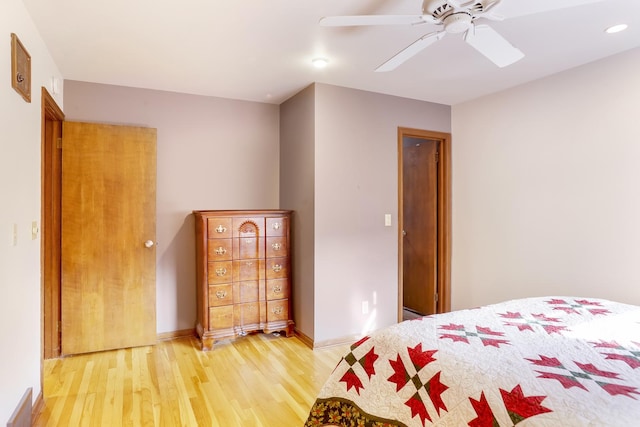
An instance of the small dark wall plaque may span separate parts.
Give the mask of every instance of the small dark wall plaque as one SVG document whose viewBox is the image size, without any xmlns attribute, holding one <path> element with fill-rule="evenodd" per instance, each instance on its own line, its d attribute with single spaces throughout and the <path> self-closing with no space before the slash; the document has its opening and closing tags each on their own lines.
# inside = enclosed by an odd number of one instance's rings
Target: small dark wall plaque
<svg viewBox="0 0 640 427">
<path fill-rule="evenodd" d="M 17 34 L 11 33 L 12 43 L 12 71 L 11 75 L 12 81 L 12 87 L 24 98 L 26 102 L 31 102 L 31 57 L 22 44 L 16 35 Z"/>
</svg>

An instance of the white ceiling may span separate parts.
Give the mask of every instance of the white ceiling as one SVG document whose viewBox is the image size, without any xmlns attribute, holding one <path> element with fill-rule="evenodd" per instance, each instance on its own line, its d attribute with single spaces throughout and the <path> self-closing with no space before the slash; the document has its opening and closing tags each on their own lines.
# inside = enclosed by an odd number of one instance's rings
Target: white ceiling
<svg viewBox="0 0 640 427">
<path fill-rule="evenodd" d="M 451 105 L 504 89 L 636 47 L 640 46 L 640 0 L 504 0 L 494 11 L 509 18 L 489 24 L 526 55 L 524 59 L 506 68 L 499 68 L 462 41 L 461 35 L 450 34 L 391 72 L 375 73 L 375 68 L 412 42 L 435 29 L 434 25 L 335 28 L 318 26 L 322 16 L 377 14 L 421 14 L 421 0 L 32 0 L 23 0 L 65 79 L 163 90 L 279 104 L 314 81 Z M 627 31 L 612 35 L 604 33 L 605 27 L 626 22 L 630 27 Z M 318 56 L 329 58 L 329 66 L 321 71 L 311 67 L 311 60 Z M 557 10 L 521 16 L 529 12 L 552 8 Z"/>
</svg>

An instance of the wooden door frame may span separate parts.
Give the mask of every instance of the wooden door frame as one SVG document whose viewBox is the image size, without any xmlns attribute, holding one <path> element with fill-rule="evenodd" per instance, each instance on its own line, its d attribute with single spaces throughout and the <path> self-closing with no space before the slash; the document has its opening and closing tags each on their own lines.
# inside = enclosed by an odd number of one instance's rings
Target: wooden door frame
<svg viewBox="0 0 640 427">
<path fill-rule="evenodd" d="M 437 266 L 438 270 L 436 288 L 438 299 L 436 306 L 436 313 L 450 312 L 451 306 L 451 206 L 451 134 L 447 133 L 415 129 L 411 128 L 398 127 L 398 259 L 398 321 L 402 321 L 403 315 L 403 236 L 402 231 L 404 226 L 403 221 L 404 208 L 403 203 L 403 137 L 410 137 L 434 140 L 439 142 L 439 157 L 437 165 L 438 183 L 437 193 L 438 209 L 437 227 L 438 231 L 437 254 Z"/>
<path fill-rule="evenodd" d="M 45 87 L 42 87 L 41 106 L 41 278 L 41 327 L 42 359 L 56 358 L 60 356 L 61 345 L 60 328 L 61 262 L 61 180 L 62 176 L 61 163 L 61 152 L 58 141 L 62 134 L 62 123 L 65 117 L 62 111 Z"/>
</svg>

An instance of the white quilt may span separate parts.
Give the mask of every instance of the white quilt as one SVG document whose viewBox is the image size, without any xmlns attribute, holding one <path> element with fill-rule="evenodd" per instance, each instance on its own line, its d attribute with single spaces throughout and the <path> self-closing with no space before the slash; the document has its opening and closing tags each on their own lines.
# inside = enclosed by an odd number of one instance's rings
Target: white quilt
<svg viewBox="0 0 640 427">
<path fill-rule="evenodd" d="M 542 427 L 593 426 L 640 426 L 640 307 L 598 299 L 573 297 L 546 297 L 515 300 L 483 307 L 425 317 L 391 326 L 353 344 L 322 389 L 304 426 L 472 426 L 538 426 Z"/>
</svg>

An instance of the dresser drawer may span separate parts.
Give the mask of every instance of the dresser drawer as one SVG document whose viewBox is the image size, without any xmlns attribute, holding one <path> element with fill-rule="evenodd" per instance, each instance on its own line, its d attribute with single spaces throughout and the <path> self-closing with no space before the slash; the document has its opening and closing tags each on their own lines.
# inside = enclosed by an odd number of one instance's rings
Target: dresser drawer
<svg viewBox="0 0 640 427">
<path fill-rule="evenodd" d="M 208 261 L 222 261 L 231 260 L 233 256 L 233 239 L 208 239 L 207 257 Z"/>
<path fill-rule="evenodd" d="M 253 259 L 249 260 L 245 260 L 233 261 L 233 268 L 234 272 L 233 281 L 235 282 L 257 280 L 264 279 L 264 275 L 265 261 L 262 259 Z"/>
<path fill-rule="evenodd" d="M 288 305 L 289 303 L 287 298 L 282 300 L 267 301 L 267 321 L 270 322 L 276 321 L 285 320 L 289 319 Z"/>
<path fill-rule="evenodd" d="M 265 242 L 264 237 L 242 237 L 234 239 L 235 245 L 234 259 L 249 259 L 264 258 Z"/>
<path fill-rule="evenodd" d="M 272 218 L 266 218 L 266 236 L 286 236 L 288 229 L 288 223 L 287 218 L 283 217 L 276 217 Z"/>
<path fill-rule="evenodd" d="M 267 280 L 272 279 L 276 279 L 285 278 L 289 276 L 288 267 L 288 258 L 284 257 L 277 258 L 270 258 L 266 259 L 266 276 Z"/>
<path fill-rule="evenodd" d="M 208 218 L 207 221 L 208 238 L 212 239 L 215 238 L 230 238 L 233 236 L 232 227 L 232 218 L 224 217 L 217 217 L 215 218 Z"/>
<path fill-rule="evenodd" d="M 209 306 L 220 306 L 232 304 L 234 299 L 233 288 L 231 284 L 227 284 L 223 285 L 209 285 Z"/>
<path fill-rule="evenodd" d="M 234 321 L 235 325 L 241 328 L 245 325 L 254 325 L 260 322 L 260 317 L 259 302 L 253 303 L 247 303 L 239 304 L 235 305 L 234 317 Z"/>
<path fill-rule="evenodd" d="M 266 296 L 267 300 L 274 300 L 288 298 L 289 296 L 289 280 L 285 278 L 286 279 L 275 279 L 267 280 L 266 285 Z"/>
<path fill-rule="evenodd" d="M 266 258 L 285 257 L 289 255 L 289 253 L 286 236 L 271 236 L 267 237 L 266 244 Z"/>
<path fill-rule="evenodd" d="M 234 295 L 233 302 L 237 304 L 242 303 L 255 302 L 261 300 L 259 281 L 255 280 L 251 281 L 233 282 L 233 291 Z"/>
<path fill-rule="evenodd" d="M 227 329 L 233 327 L 234 319 L 234 305 L 226 305 L 228 306 L 213 307 L 209 308 L 209 326 L 210 330 L 217 329 Z"/>
<path fill-rule="evenodd" d="M 208 262 L 208 284 L 219 284 L 228 283 L 232 282 L 233 278 L 233 261 L 219 261 L 215 262 Z"/>
</svg>

